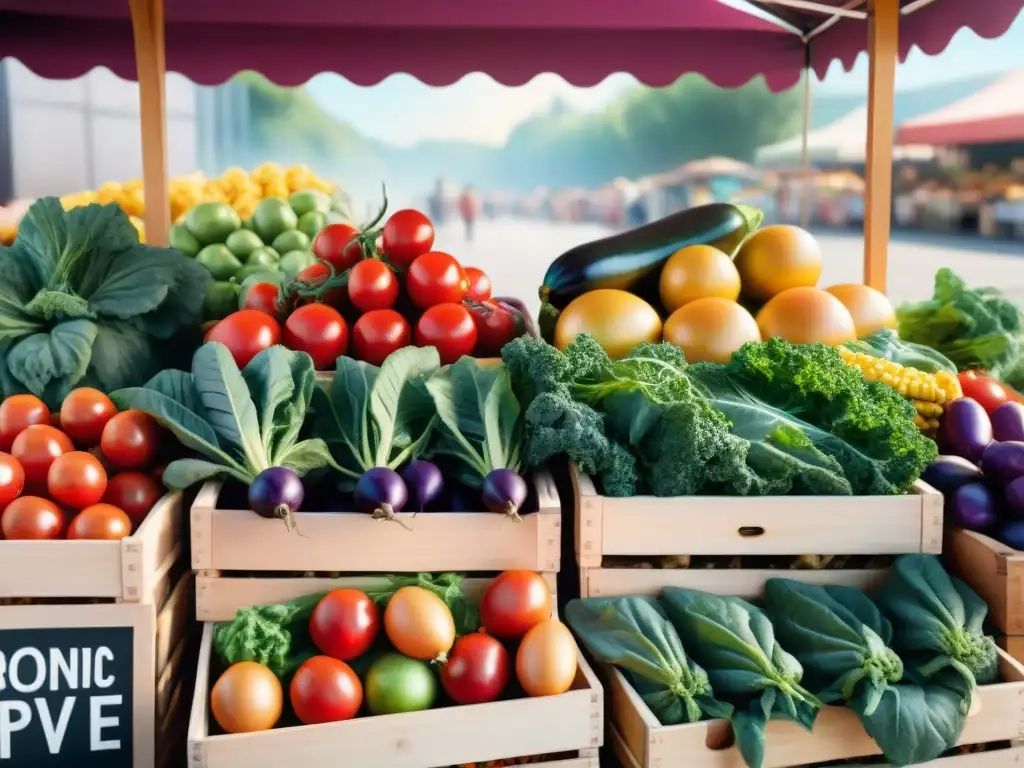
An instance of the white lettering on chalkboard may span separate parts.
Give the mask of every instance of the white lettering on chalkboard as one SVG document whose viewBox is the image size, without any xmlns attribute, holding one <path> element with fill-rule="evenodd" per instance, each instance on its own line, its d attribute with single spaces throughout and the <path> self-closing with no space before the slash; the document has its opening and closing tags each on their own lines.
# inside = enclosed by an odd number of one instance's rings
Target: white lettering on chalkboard
<svg viewBox="0 0 1024 768">
<path fill-rule="evenodd" d="M 21 647 L 7 657 L 0 651 L 0 692 L 9 689 L 21 694 L 36 694 L 44 688 L 54 692 L 61 688 L 73 690 L 108 689 L 116 683 L 115 676 L 106 669 L 114 663 L 114 655 L 110 648 L 102 646 L 95 648 L 49 649 L 48 656 L 35 647 Z M 25 700 L 0 701 L 0 760 L 11 759 L 11 735 L 30 727 L 34 708 L 50 754 L 59 754 L 78 696 L 65 696 L 55 717 L 48 700 L 40 697 L 32 699 L 32 706 Z M 122 740 L 106 738 L 103 731 L 120 728 L 121 716 L 105 713 L 104 708 L 120 707 L 124 698 L 120 695 L 87 695 L 89 718 L 89 740 L 91 752 L 120 750 Z"/>
</svg>

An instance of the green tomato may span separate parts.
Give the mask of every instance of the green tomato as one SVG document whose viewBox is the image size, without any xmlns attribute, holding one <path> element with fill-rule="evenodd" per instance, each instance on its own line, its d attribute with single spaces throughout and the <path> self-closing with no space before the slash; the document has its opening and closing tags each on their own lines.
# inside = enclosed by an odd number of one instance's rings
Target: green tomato
<svg viewBox="0 0 1024 768">
<path fill-rule="evenodd" d="M 186 213 L 185 223 L 189 231 L 200 243 L 207 245 L 218 243 L 224 243 L 230 234 L 241 227 L 241 222 L 237 212 L 227 204 L 214 202 L 199 203 Z"/>
<path fill-rule="evenodd" d="M 287 201 L 279 198 L 265 198 L 258 203 L 253 213 L 252 220 L 253 229 L 262 239 L 264 243 L 271 243 L 277 237 L 284 232 L 295 229 L 298 218 Z"/>
<path fill-rule="evenodd" d="M 213 281 L 208 284 L 205 295 L 202 309 L 204 321 L 220 320 L 237 310 L 238 304 L 239 286 L 236 282 L 220 281 Z"/>
<path fill-rule="evenodd" d="M 302 190 L 292 195 L 289 202 L 293 210 L 300 219 L 309 212 L 318 211 L 325 213 L 330 210 L 331 204 L 331 199 L 329 195 L 315 190 Z"/>
<path fill-rule="evenodd" d="M 272 246 L 277 252 L 283 254 L 292 251 L 296 251 L 309 250 L 311 242 L 309 237 L 297 229 L 284 232 L 274 239 Z"/>
<path fill-rule="evenodd" d="M 434 673 L 427 663 L 395 653 L 389 653 L 374 662 L 367 673 L 365 683 L 366 701 L 371 714 L 382 715 L 426 710 L 432 707 L 437 695 L 437 682 Z"/>
<path fill-rule="evenodd" d="M 239 229 L 229 235 L 225 243 L 228 249 L 235 255 L 241 259 L 245 259 L 254 251 L 265 246 L 257 234 L 247 229 Z"/>
<path fill-rule="evenodd" d="M 200 251 L 195 258 L 196 262 L 200 264 L 208 270 L 215 280 L 223 281 L 230 279 L 242 265 L 238 258 L 223 244 L 215 244 L 207 246 Z"/>
<path fill-rule="evenodd" d="M 297 229 L 308 237 L 312 241 L 327 224 L 327 214 L 320 211 L 310 211 L 301 216 L 298 222 Z"/>
<path fill-rule="evenodd" d="M 203 246 L 184 224 L 175 224 L 170 228 L 168 238 L 170 247 L 175 249 L 187 255 L 194 257 L 199 253 Z"/>
<path fill-rule="evenodd" d="M 280 259 L 279 252 L 273 248 L 268 246 L 262 246 L 249 253 L 245 263 L 248 265 L 257 265 L 271 267 L 276 267 Z"/>
<path fill-rule="evenodd" d="M 312 265 L 316 262 L 316 257 L 311 252 L 302 250 L 295 250 L 287 253 L 282 256 L 279 264 L 280 269 L 290 280 L 294 280 L 301 271 Z"/>
</svg>

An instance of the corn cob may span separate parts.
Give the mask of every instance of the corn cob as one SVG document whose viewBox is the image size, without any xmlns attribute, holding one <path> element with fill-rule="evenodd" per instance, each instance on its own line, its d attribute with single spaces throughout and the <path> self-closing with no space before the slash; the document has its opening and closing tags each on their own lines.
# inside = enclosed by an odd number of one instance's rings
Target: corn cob
<svg viewBox="0 0 1024 768">
<path fill-rule="evenodd" d="M 902 396 L 911 400 L 917 412 L 913 421 L 923 433 L 931 435 L 937 431 L 943 410 L 943 405 L 963 395 L 958 380 L 953 374 L 943 371 L 933 374 L 881 358 L 839 347 L 838 351 L 845 363 L 859 370 L 866 380 L 885 383 Z"/>
</svg>

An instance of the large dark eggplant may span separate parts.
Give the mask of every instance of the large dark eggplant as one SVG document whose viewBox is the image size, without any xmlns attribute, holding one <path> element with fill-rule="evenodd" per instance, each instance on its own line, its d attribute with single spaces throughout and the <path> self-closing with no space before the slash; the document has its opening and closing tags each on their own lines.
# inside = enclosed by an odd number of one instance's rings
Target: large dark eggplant
<svg viewBox="0 0 1024 768">
<path fill-rule="evenodd" d="M 700 244 L 712 245 L 730 254 L 734 253 L 743 240 L 760 226 L 764 216 L 760 210 L 742 204 L 714 203 L 685 210 L 641 227 L 575 247 L 559 256 L 548 268 L 539 292 L 541 300 L 559 310 L 584 293 L 601 288 L 613 288 L 631 291 L 658 306 L 658 285 L 661 268 L 671 255 L 683 247 Z"/>
</svg>

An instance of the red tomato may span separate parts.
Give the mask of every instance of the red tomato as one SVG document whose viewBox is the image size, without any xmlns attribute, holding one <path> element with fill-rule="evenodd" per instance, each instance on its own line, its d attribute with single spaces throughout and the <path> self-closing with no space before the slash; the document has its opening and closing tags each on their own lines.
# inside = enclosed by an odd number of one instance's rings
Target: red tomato
<svg viewBox="0 0 1024 768">
<path fill-rule="evenodd" d="M 318 287 L 331 277 L 331 267 L 323 261 L 318 261 L 298 273 L 296 280 L 312 288 Z M 318 296 L 318 300 L 337 309 L 343 308 L 348 302 L 348 294 L 346 285 L 340 285 L 328 289 Z M 317 298 L 299 296 L 296 302 L 299 306 L 315 302 Z"/>
<path fill-rule="evenodd" d="M 24 429 L 14 441 L 11 451 L 12 456 L 20 463 L 24 470 L 26 485 L 31 488 L 45 489 L 47 481 L 47 474 L 53 461 L 60 456 L 74 450 L 74 446 L 70 438 L 62 432 L 49 425 L 37 424 Z"/>
<path fill-rule="evenodd" d="M 441 671 L 441 682 L 448 696 L 458 704 L 474 704 L 494 701 L 502 694 L 510 679 L 510 661 L 508 653 L 500 641 L 486 634 L 474 633 L 458 637 Z"/>
<path fill-rule="evenodd" d="M 316 724 L 347 720 L 355 717 L 361 707 L 363 696 L 362 684 L 353 670 L 343 661 L 326 656 L 314 656 L 303 663 L 296 672 L 290 685 L 289 696 L 295 716 L 304 724 Z"/>
<path fill-rule="evenodd" d="M 399 287 L 397 279 L 390 266 L 376 259 L 369 259 L 356 264 L 349 273 L 348 282 L 348 297 L 352 304 L 358 309 L 364 312 L 380 309 L 387 309 L 393 306 L 399 294 Z"/>
<path fill-rule="evenodd" d="M 309 623 L 310 636 L 317 648 L 326 655 L 345 661 L 355 659 L 367 651 L 377 636 L 380 625 L 380 613 L 374 602 L 364 593 L 358 590 L 344 588 L 331 591 L 321 599 L 314 610 Z"/>
<path fill-rule="evenodd" d="M 216 341 L 226 346 L 240 369 L 245 367 L 252 358 L 265 349 L 279 342 L 281 334 L 280 326 L 274 318 L 263 312 L 250 309 L 245 309 L 234 313 L 220 321 L 206 333 L 205 342 Z"/>
<path fill-rule="evenodd" d="M 469 307 L 477 332 L 477 341 L 474 353 L 477 357 L 500 357 L 501 348 L 508 342 L 524 333 L 525 329 L 519 325 L 518 316 L 508 308 L 495 300 L 487 300 L 480 304 L 476 304 Z"/>
<path fill-rule="evenodd" d="M 280 289 L 275 283 L 261 282 L 250 286 L 246 293 L 242 308 L 244 310 L 253 310 L 262 312 L 276 319 L 279 313 L 278 305 L 280 294 Z"/>
<path fill-rule="evenodd" d="M 324 304 L 314 303 L 296 309 L 286 320 L 283 338 L 284 345 L 290 349 L 307 353 L 312 357 L 316 370 L 326 370 L 334 367 L 338 357 L 345 355 L 348 349 L 349 339 L 348 327 L 344 319 L 337 310 Z"/>
<path fill-rule="evenodd" d="M 33 496 L 22 496 L 9 503 L 0 516 L 0 531 L 7 540 L 26 540 L 57 539 L 62 535 L 66 522 L 64 514 L 57 505 L 47 499 Z"/>
<path fill-rule="evenodd" d="M 99 443 L 104 426 L 117 412 L 116 406 L 103 392 L 92 388 L 78 388 L 70 392 L 63 402 L 60 411 L 60 425 L 64 432 L 79 446 L 92 447 Z"/>
<path fill-rule="evenodd" d="M 87 507 L 74 516 L 68 529 L 67 539 L 72 540 L 120 540 L 131 534 L 132 526 L 128 515 L 122 510 L 110 504 L 99 503 Z"/>
<path fill-rule="evenodd" d="M 128 471 L 117 474 L 109 479 L 102 501 L 123 510 L 129 517 L 135 526 L 139 525 L 163 494 L 163 489 L 158 480 L 144 473 Z"/>
<path fill-rule="evenodd" d="M 107 474 L 101 462 L 90 453 L 79 451 L 71 451 L 60 456 L 50 465 L 47 477 L 47 488 L 52 499 L 65 507 L 80 510 L 97 503 L 102 499 L 107 486 Z"/>
<path fill-rule="evenodd" d="M 523 570 L 508 570 L 496 577 L 487 588 L 479 604 L 481 623 L 488 633 L 496 637 L 507 639 L 521 638 L 534 626 L 550 617 L 552 608 L 551 592 L 543 577 L 533 571 Z"/>
<path fill-rule="evenodd" d="M 331 265 L 338 274 L 348 269 L 362 259 L 363 255 L 358 241 L 354 240 L 360 233 L 355 227 L 342 223 L 336 223 L 327 226 L 318 233 L 312 244 L 312 250 L 318 259 Z"/>
<path fill-rule="evenodd" d="M 453 363 L 463 356 L 472 354 L 477 338 L 477 331 L 470 313 L 462 304 L 446 303 L 434 306 L 427 310 L 416 323 L 415 340 L 417 346 L 433 346 L 437 348 L 442 364 Z"/>
<path fill-rule="evenodd" d="M 468 266 L 463 268 L 469 282 L 468 297 L 471 301 L 482 302 L 491 298 L 492 289 L 492 285 L 490 280 L 486 273 L 475 267 Z"/>
<path fill-rule="evenodd" d="M 0 510 L 2 510 L 22 493 L 25 482 L 25 472 L 19 461 L 9 454 L 0 452 Z"/>
<path fill-rule="evenodd" d="M 459 302 L 466 298 L 469 290 L 469 280 L 464 271 L 455 258 L 446 253 L 438 251 L 430 251 L 416 258 L 409 268 L 407 278 L 407 291 L 412 302 L 421 309 L 426 309 L 442 303 Z"/>
<path fill-rule="evenodd" d="M 429 251 L 433 245 L 435 233 L 432 224 L 426 215 L 412 209 L 403 209 L 392 214 L 385 224 L 382 234 L 382 250 L 391 262 L 399 266 L 407 267 L 419 256 Z"/>
<path fill-rule="evenodd" d="M 1024 402 L 1024 398 L 1014 390 L 980 371 L 962 371 L 957 377 L 963 391 L 963 396 L 975 400 L 990 414 L 998 407 L 1006 402 Z"/>
<path fill-rule="evenodd" d="M 160 446 L 160 429 L 155 419 L 142 411 L 128 410 L 114 416 L 104 428 L 101 439 L 100 447 L 104 456 L 116 469 L 136 469 L 148 466 L 156 459 Z"/>
<path fill-rule="evenodd" d="M 410 344 L 411 340 L 411 330 L 409 324 L 401 314 L 391 309 L 381 309 L 368 312 L 358 319 L 353 328 L 353 337 L 354 355 L 357 359 L 365 361 L 380 367 L 383 362 L 391 353 Z"/>
<path fill-rule="evenodd" d="M 4 399 L 0 406 L 0 451 L 10 451 L 14 441 L 20 432 L 29 426 L 37 424 L 50 425 L 50 411 L 39 398 L 28 394 L 17 394 Z"/>
</svg>

